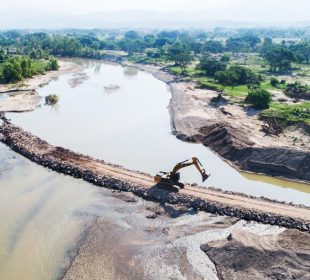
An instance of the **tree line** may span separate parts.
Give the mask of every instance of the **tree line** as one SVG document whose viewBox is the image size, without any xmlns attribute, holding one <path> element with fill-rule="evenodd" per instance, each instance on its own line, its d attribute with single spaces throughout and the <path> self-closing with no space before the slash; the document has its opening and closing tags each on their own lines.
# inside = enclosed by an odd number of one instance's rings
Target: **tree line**
<svg viewBox="0 0 310 280">
<path fill-rule="evenodd" d="M 11 56 L 4 53 L 6 52 L 0 49 L 0 82 L 4 83 L 8 83 L 20 81 L 25 78 L 29 78 L 35 75 L 39 74 L 43 74 L 47 71 L 58 70 L 59 66 L 57 59 L 53 57 L 49 57 L 48 60 L 43 60 L 33 59 L 26 55 L 20 56 Z"/>
</svg>

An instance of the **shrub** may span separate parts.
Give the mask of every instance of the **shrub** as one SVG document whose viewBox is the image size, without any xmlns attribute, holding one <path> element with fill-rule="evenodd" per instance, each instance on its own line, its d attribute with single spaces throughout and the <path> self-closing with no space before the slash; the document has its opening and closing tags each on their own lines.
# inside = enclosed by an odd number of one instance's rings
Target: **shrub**
<svg viewBox="0 0 310 280">
<path fill-rule="evenodd" d="M 294 98 L 304 98 L 309 99 L 310 97 L 310 91 L 309 86 L 301 84 L 300 82 L 297 82 L 293 83 L 287 84 L 286 88 L 284 92 L 287 96 Z"/>
<path fill-rule="evenodd" d="M 280 81 L 274 77 L 273 76 L 270 80 L 270 85 L 274 87 L 277 87 L 279 85 Z"/>
<path fill-rule="evenodd" d="M 59 64 L 57 59 L 53 57 L 52 56 L 49 60 L 48 65 L 47 63 L 46 70 L 49 71 L 54 71 L 59 69 Z"/>
<path fill-rule="evenodd" d="M 251 90 L 248 94 L 245 101 L 253 105 L 255 108 L 260 109 L 268 109 L 271 101 L 271 96 L 270 92 L 260 88 L 256 88 L 256 89 Z"/>
<path fill-rule="evenodd" d="M 211 82 L 205 81 L 199 81 L 198 84 L 199 84 L 199 88 L 207 89 L 215 91 L 220 92 L 224 90 L 224 87 L 220 85 L 215 84 Z"/>
<path fill-rule="evenodd" d="M 58 102 L 59 98 L 56 94 L 51 94 L 45 97 L 45 104 L 48 105 L 54 105 Z"/>
</svg>

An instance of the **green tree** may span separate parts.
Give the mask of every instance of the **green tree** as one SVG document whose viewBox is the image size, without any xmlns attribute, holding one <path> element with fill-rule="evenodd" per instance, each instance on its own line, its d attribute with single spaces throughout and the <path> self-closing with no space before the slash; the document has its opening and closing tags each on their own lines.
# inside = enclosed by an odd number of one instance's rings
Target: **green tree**
<svg viewBox="0 0 310 280">
<path fill-rule="evenodd" d="M 22 73 L 22 69 L 20 65 L 21 64 L 16 63 L 6 62 L 3 67 L 2 75 L 5 82 L 8 83 L 19 81 L 23 79 Z"/>
<path fill-rule="evenodd" d="M 140 39 L 139 38 L 139 34 L 135 31 L 131 30 L 131 31 L 126 32 L 124 36 L 125 39 L 134 40 Z"/>
<path fill-rule="evenodd" d="M 170 59 L 175 62 L 175 64 L 181 67 L 182 69 L 183 74 L 185 71 L 186 66 L 193 60 L 193 58 L 190 52 L 190 51 L 187 50 L 185 46 L 179 43 L 177 43 L 170 47 L 169 52 Z"/>
<path fill-rule="evenodd" d="M 222 53 L 224 51 L 224 47 L 220 41 L 207 41 L 204 46 L 204 51 L 212 53 Z"/>
<path fill-rule="evenodd" d="M 5 51 L 4 50 L 0 50 L 0 63 L 2 63 L 7 60 L 8 57 L 7 56 Z"/>
<path fill-rule="evenodd" d="M 258 75 L 251 70 L 241 66 L 232 66 L 228 69 L 224 71 L 220 71 L 216 72 L 215 77 L 221 84 L 226 85 L 234 86 L 239 85 L 255 85 L 260 84 L 261 80 L 262 82 L 262 76 Z"/>
<path fill-rule="evenodd" d="M 224 63 L 228 63 L 230 60 L 230 55 L 228 54 L 224 54 L 220 59 L 220 61 Z"/>
<path fill-rule="evenodd" d="M 22 71 L 22 75 L 25 79 L 26 78 L 32 77 L 33 73 L 32 64 L 31 59 L 28 57 L 22 57 L 19 62 L 15 62 L 17 63 L 21 63 L 20 64 Z"/>
<path fill-rule="evenodd" d="M 274 72 L 281 72 L 290 70 L 292 62 L 294 62 L 295 58 L 294 53 L 285 46 L 280 45 L 282 46 L 277 45 L 277 46 L 273 45 L 267 50 L 265 50 L 264 57 L 268 62 L 270 67 L 270 70 Z"/>
<path fill-rule="evenodd" d="M 224 71 L 226 68 L 227 64 L 223 62 L 219 61 L 208 56 L 205 56 L 200 59 L 200 64 L 199 62 L 198 68 L 203 71 L 208 76 L 209 76 L 213 77 L 217 71 Z"/>
<path fill-rule="evenodd" d="M 179 53 L 174 56 L 175 63 L 181 67 L 183 73 L 185 73 L 186 67 L 193 59 L 193 58 L 190 52 L 185 50 L 184 51 Z"/>
<path fill-rule="evenodd" d="M 59 65 L 58 61 L 55 57 L 51 57 L 49 60 L 49 61 L 47 65 L 46 70 L 50 71 L 48 70 L 50 70 L 54 71 L 59 69 Z"/>
</svg>

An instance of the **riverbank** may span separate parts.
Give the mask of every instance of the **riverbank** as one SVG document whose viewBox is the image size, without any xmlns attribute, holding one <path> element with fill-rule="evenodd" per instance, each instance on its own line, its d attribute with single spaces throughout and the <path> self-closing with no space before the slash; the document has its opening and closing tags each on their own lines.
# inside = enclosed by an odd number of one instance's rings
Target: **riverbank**
<svg viewBox="0 0 310 280">
<path fill-rule="evenodd" d="M 194 81 L 170 74 L 164 68 L 153 65 L 130 64 L 124 61 L 122 64 L 136 67 L 151 74 L 156 78 L 168 84 L 171 90 L 172 97 L 169 106 L 172 132 L 179 139 L 189 142 L 201 143 L 214 151 L 224 160 L 239 171 L 258 173 L 299 182 L 310 183 L 310 128 L 305 125 L 299 125 L 285 129 L 279 136 L 267 134 L 262 131 L 263 122 L 258 119 L 258 111 L 250 108 L 241 106 L 238 102 L 234 102 L 230 97 L 225 96 L 217 103 L 213 102 L 216 92 L 198 88 Z M 59 75 L 78 71 L 80 67 L 76 63 L 60 59 L 60 70 L 49 72 L 45 75 L 33 77 L 24 83 L 13 85 L 1 85 L 0 88 L 10 91 L 15 90 L 35 89 L 47 83 Z M 27 100 L 15 102 L 15 98 L 7 98 L 1 112 L 19 112 L 32 110 L 36 107 L 32 101 L 32 106 L 27 106 Z"/>
<path fill-rule="evenodd" d="M 233 167 L 240 171 L 245 171 L 267 175 L 299 182 L 310 183 L 310 127 L 304 124 L 286 127 L 278 136 L 267 134 L 262 130 L 264 123 L 258 119 L 258 111 L 250 107 L 241 105 L 235 100 L 227 96 L 222 97 L 218 102 L 214 102 L 214 98 L 218 95 L 215 91 L 200 89 L 194 81 L 167 73 L 165 69 L 159 66 L 134 64 L 134 66 L 151 74 L 156 78 L 168 84 L 171 90 L 172 96 L 169 106 L 173 134 L 182 141 L 201 143 L 214 151 Z"/>
<path fill-rule="evenodd" d="M 62 59 L 60 60 L 59 61 L 59 69 L 56 71 L 49 71 L 47 72 L 43 75 L 37 75 L 33 77 L 16 83 L 6 84 L 0 84 L 0 94 L 3 93 L 13 92 L 18 91 L 32 91 L 37 89 L 47 84 L 53 79 L 59 76 L 64 74 L 77 72 L 81 68 L 75 63 Z"/>
<path fill-rule="evenodd" d="M 127 170 L 119 166 L 110 164 L 90 157 L 75 153 L 69 150 L 60 147 L 56 147 L 12 124 L 2 116 L 2 124 L 0 128 L 0 140 L 5 144 L 15 151 L 35 162 L 58 172 L 78 178 L 81 178 L 93 184 L 121 191 L 132 192 L 137 195 L 146 199 L 157 201 L 164 203 L 181 204 L 199 210 L 220 215 L 225 215 L 269 224 L 298 229 L 304 231 L 310 231 L 310 208 L 303 206 L 296 206 L 285 203 L 280 203 L 260 198 L 256 198 L 244 195 L 212 189 L 187 186 L 178 193 L 173 193 L 154 185 L 152 176 L 147 174 L 134 171 Z"/>
</svg>

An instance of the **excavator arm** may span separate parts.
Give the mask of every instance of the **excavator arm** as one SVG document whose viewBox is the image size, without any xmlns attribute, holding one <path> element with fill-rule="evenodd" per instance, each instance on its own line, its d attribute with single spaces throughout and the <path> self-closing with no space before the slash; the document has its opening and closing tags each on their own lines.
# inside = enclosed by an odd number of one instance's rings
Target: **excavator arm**
<svg viewBox="0 0 310 280">
<path fill-rule="evenodd" d="M 182 162 L 176 164 L 172 171 L 170 172 L 159 172 L 154 178 L 154 180 L 157 184 L 168 187 L 173 190 L 178 191 L 179 189 L 184 187 L 183 183 L 179 182 L 180 178 L 180 175 L 179 170 L 186 167 L 193 165 L 195 166 L 202 176 L 202 181 L 204 182 L 210 175 L 211 174 L 207 174 L 200 161 L 195 157 L 194 157 L 190 160 L 186 160 Z"/>
<path fill-rule="evenodd" d="M 170 174 L 171 178 L 174 178 L 178 171 L 183 168 L 193 165 L 195 166 L 202 176 L 202 181 L 204 182 L 209 176 L 203 168 L 201 162 L 197 159 L 199 158 L 194 157 L 190 160 L 186 160 L 177 164 L 176 165 L 173 169 L 171 173 Z"/>
</svg>

